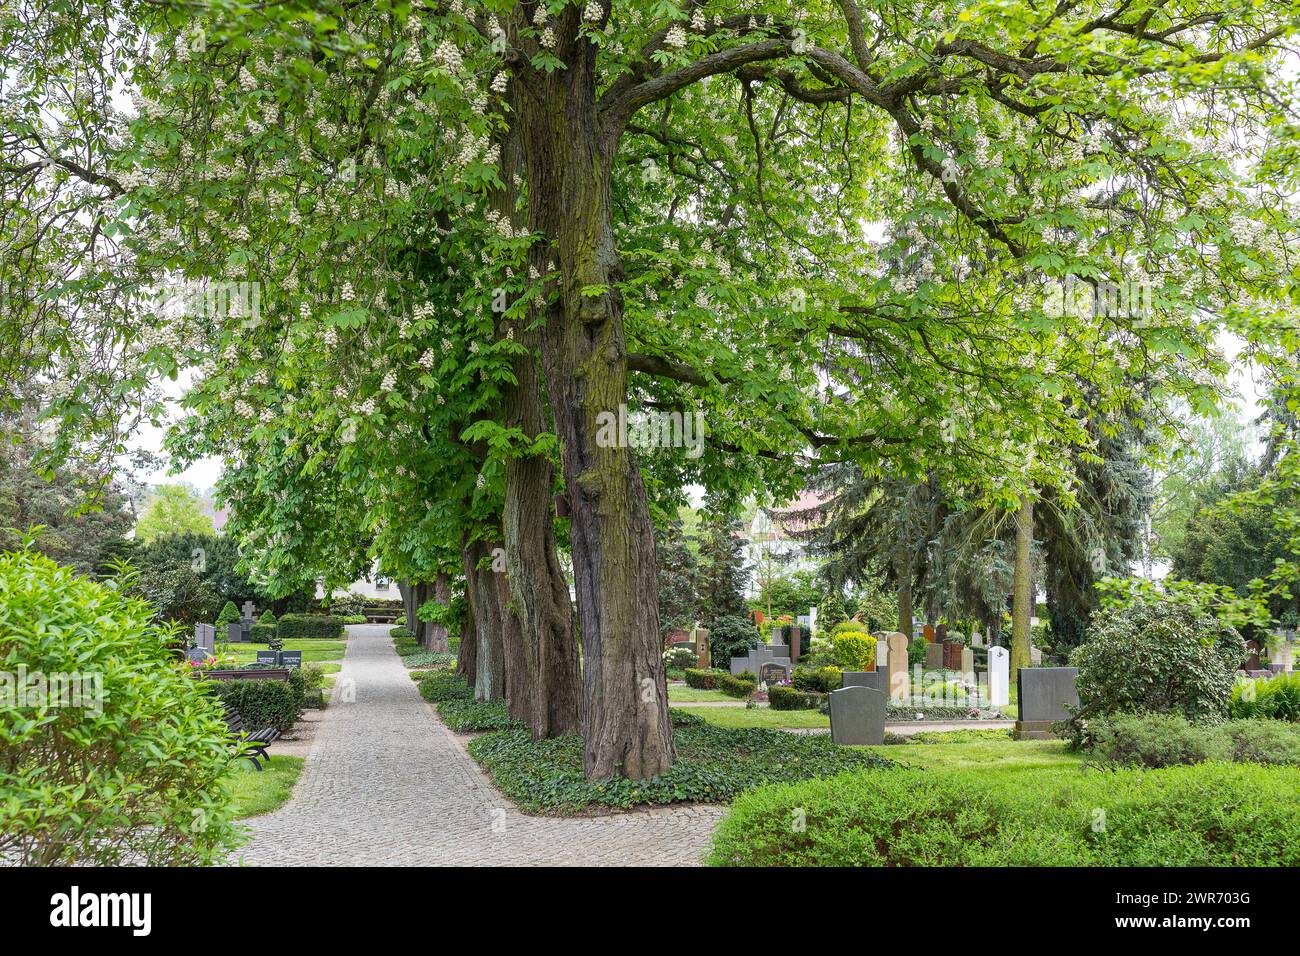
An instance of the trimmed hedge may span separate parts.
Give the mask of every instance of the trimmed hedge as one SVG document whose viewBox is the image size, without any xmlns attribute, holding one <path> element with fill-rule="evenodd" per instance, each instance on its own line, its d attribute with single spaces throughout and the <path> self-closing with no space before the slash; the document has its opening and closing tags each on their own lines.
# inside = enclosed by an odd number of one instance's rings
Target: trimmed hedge
<svg viewBox="0 0 1300 956">
<path fill-rule="evenodd" d="M 674 712 L 672 718 L 678 759 L 667 773 L 651 779 L 635 781 L 620 777 L 599 781 L 586 781 L 583 768 L 583 741 L 577 734 L 534 741 L 527 730 L 500 731 L 479 736 L 468 744 L 468 750 L 492 777 L 493 783 L 527 811 L 566 814 L 579 813 L 596 806 L 623 808 L 688 801 L 725 802 L 750 789 L 767 783 L 808 779 L 852 768 L 891 767 L 892 762 L 865 749 L 834 746 L 828 735 L 796 735 L 773 729 L 723 729 L 691 715 Z"/>
<path fill-rule="evenodd" d="M 689 668 L 684 671 L 684 679 L 688 686 L 699 689 L 716 689 L 734 698 L 743 699 L 752 696 L 757 687 L 757 680 L 749 673 L 734 676 L 720 669 L 708 670 Z"/>
<path fill-rule="evenodd" d="M 869 634 L 851 630 L 833 633 L 832 640 L 836 662 L 843 670 L 865 671 L 875 669 L 877 639 Z"/>
<path fill-rule="evenodd" d="M 280 619 L 277 626 L 277 636 L 282 640 L 321 639 L 340 639 L 344 633 L 343 620 L 337 616 L 305 614 L 285 614 Z"/>
<path fill-rule="evenodd" d="M 270 726 L 282 732 L 287 731 L 301 716 L 307 702 L 305 677 L 300 670 L 291 670 L 289 680 L 235 680 L 206 682 L 206 685 L 223 704 L 234 706 L 249 733 Z"/>
<path fill-rule="evenodd" d="M 1300 866 L 1300 774 L 1295 769 L 1233 764 L 1202 764 L 1155 771 L 1126 768 L 1109 773 L 1049 772 L 996 775 L 983 770 L 867 771 L 760 789 L 740 796 L 715 833 L 711 865 L 902 866 Z"/>
<path fill-rule="evenodd" d="M 769 687 L 768 696 L 770 707 L 774 710 L 788 711 L 806 709 L 817 709 L 821 702 L 821 694 L 807 692 L 791 687 L 778 685 Z"/>
<path fill-rule="evenodd" d="M 842 671 L 839 667 L 829 666 L 814 668 L 810 668 L 799 666 L 793 670 L 791 677 L 791 685 L 800 690 L 827 693 L 840 688 L 842 681 Z"/>
</svg>

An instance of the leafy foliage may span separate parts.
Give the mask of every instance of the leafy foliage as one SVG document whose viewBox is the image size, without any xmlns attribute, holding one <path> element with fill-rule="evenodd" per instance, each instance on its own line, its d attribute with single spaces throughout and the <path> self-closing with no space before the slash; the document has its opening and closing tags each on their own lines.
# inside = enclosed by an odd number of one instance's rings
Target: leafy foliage
<svg viewBox="0 0 1300 956">
<path fill-rule="evenodd" d="M 1092 761 L 1104 765 L 1134 765 L 1153 768 L 1210 761 L 1245 762 L 1300 766 L 1300 727 L 1274 721 L 1234 720 L 1212 725 L 1193 725 L 1180 715 L 1168 714 L 1120 715 L 1090 722 L 1087 753 Z"/>
<path fill-rule="evenodd" d="M 180 667 L 169 649 L 173 633 L 155 623 L 148 604 L 124 595 L 121 582 L 95 583 L 28 550 L 0 555 L 0 670 L 27 677 L 27 694 L 0 694 L 0 844 L 0 856 L 25 865 L 194 865 L 219 861 L 238 843 L 238 831 L 229 818 L 229 793 L 222 781 L 231 761 L 220 709 Z"/>
<path fill-rule="evenodd" d="M 710 657 L 715 668 L 728 669 L 732 657 L 746 656 L 759 642 L 759 631 L 748 618 L 741 616 L 725 616 L 714 618 L 710 627 L 709 642 Z"/>
</svg>

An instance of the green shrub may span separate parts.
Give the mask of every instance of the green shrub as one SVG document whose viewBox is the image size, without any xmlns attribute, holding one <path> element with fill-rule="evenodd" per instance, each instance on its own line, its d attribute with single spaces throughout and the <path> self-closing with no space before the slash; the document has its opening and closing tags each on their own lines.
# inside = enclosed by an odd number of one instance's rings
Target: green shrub
<svg viewBox="0 0 1300 956">
<path fill-rule="evenodd" d="M 27 550 L 0 555 L 0 670 L 24 676 L 24 693 L 0 683 L 0 860 L 23 866 L 135 864 L 184 866 L 218 862 L 239 843 L 239 828 L 232 822 L 224 777 L 231 763 L 226 729 L 220 709 L 180 667 L 169 647 L 177 631 L 153 623 L 155 608 L 143 600 L 125 596 L 130 579 L 105 585 Z M 39 692 L 39 681 L 54 692 L 56 675 L 61 682 L 58 696 Z"/>
<path fill-rule="evenodd" d="M 403 625 L 399 625 L 390 629 L 389 634 L 396 641 L 410 641 L 415 640 L 415 635 L 410 629 Z"/>
<path fill-rule="evenodd" d="M 837 624 L 829 630 L 832 638 L 842 633 L 870 633 L 870 628 L 865 624 L 861 622 L 852 620 L 847 620 Z"/>
<path fill-rule="evenodd" d="M 744 699 L 752 696 L 757 688 L 757 679 L 746 679 L 744 675 L 733 675 L 722 673 L 714 676 L 714 687 L 728 696 L 738 699 Z"/>
<path fill-rule="evenodd" d="M 725 672 L 713 670 L 704 670 L 693 668 L 687 668 L 684 672 L 684 679 L 688 686 L 699 689 L 714 689 L 714 680 L 716 676 Z"/>
<path fill-rule="evenodd" d="M 1294 769 L 1210 763 L 1157 770 L 1125 768 L 1109 773 L 1082 773 L 1072 770 L 1003 775 L 976 769 L 864 771 L 761 789 L 739 796 L 715 833 L 710 862 L 715 865 L 772 866 L 1300 866 L 1300 793 Z"/>
<path fill-rule="evenodd" d="M 341 621 L 344 625 L 363 624 L 367 623 L 367 619 L 364 614 L 346 614 L 339 616 Z"/>
<path fill-rule="evenodd" d="M 340 639 L 344 632 L 342 619 L 336 616 L 307 614 L 286 614 L 279 619 L 277 636 L 282 640 L 323 639 Z"/>
<path fill-rule="evenodd" d="M 687 801 L 727 802 L 741 792 L 766 783 L 807 779 L 852 768 L 891 766 L 891 762 L 865 749 L 835 746 L 827 735 L 794 735 L 776 729 L 725 729 L 672 709 L 677 758 L 669 772 L 648 780 L 611 779 L 587 782 L 583 769 L 583 743 L 580 736 L 572 735 L 534 741 L 526 729 L 489 733 L 470 742 L 467 749 L 492 777 L 493 783 L 526 810 L 576 814 L 596 806 L 623 808 Z"/>
<path fill-rule="evenodd" d="M 1300 728 L 1291 723 L 1271 720 L 1230 720 L 1215 728 L 1215 732 L 1223 741 L 1221 757 L 1238 762 L 1300 766 Z"/>
<path fill-rule="evenodd" d="M 1274 719 L 1295 722 L 1300 721 L 1300 671 L 1261 679 L 1240 678 L 1235 682 L 1230 696 L 1228 708 L 1229 715 L 1234 718 Z"/>
<path fill-rule="evenodd" d="M 697 660 L 697 654 L 689 648 L 677 646 L 664 651 L 663 657 L 666 667 L 677 669 L 685 669 L 695 664 Z"/>
<path fill-rule="evenodd" d="M 1265 720 L 1236 720 L 1216 724 L 1194 725 L 1177 714 L 1145 714 L 1141 715 L 1117 715 L 1088 722 L 1085 749 L 1093 762 L 1105 765 L 1133 765 L 1155 768 L 1208 761 L 1249 762 L 1272 764 L 1300 764 L 1300 728 L 1288 722 Z"/>
<path fill-rule="evenodd" d="M 791 676 L 791 684 L 797 689 L 822 693 L 827 693 L 840 688 L 842 681 L 842 672 L 840 668 L 832 666 L 814 668 L 796 667 Z"/>
<path fill-rule="evenodd" d="M 715 668 L 728 668 L 731 657 L 743 657 L 759 643 L 759 631 L 748 618 L 737 616 L 722 616 L 712 622 L 710 628 L 709 645 L 711 661 Z"/>
<path fill-rule="evenodd" d="M 450 670 L 428 672 L 419 682 L 418 686 L 422 697 L 429 702 L 439 702 L 456 699 L 473 699 L 473 691 L 461 676 Z"/>
<path fill-rule="evenodd" d="M 284 733 L 299 720 L 306 705 L 306 679 L 301 670 L 291 670 L 289 680 L 230 680 L 205 682 L 205 686 L 225 705 L 234 706 L 249 733 L 270 726 Z"/>
<path fill-rule="evenodd" d="M 1159 768 L 1182 764 L 1198 763 L 1213 758 L 1216 743 L 1208 728 L 1192 725 L 1180 714 L 1148 714 L 1144 715 L 1117 715 L 1092 721 L 1087 724 L 1088 738 L 1086 752 L 1098 762 Z"/>
<path fill-rule="evenodd" d="M 864 671 L 873 670 L 876 657 L 876 639 L 869 634 L 857 631 L 845 630 L 833 635 L 834 652 L 837 663 L 842 670 Z"/>
<path fill-rule="evenodd" d="M 430 652 L 419 649 L 401 656 L 403 664 L 408 667 L 422 667 L 436 668 L 452 666 L 456 663 L 456 655 L 445 652 Z"/>
<path fill-rule="evenodd" d="M 441 701 L 437 707 L 439 716 L 448 727 L 454 731 L 463 733 L 482 731 L 507 730 L 522 727 L 522 722 L 508 715 L 505 700 L 482 701 L 454 698 Z"/>
<path fill-rule="evenodd" d="M 229 624 L 241 621 L 241 615 L 239 610 L 233 602 L 228 600 L 221 609 L 216 620 L 215 625 L 216 631 L 224 638 L 225 633 Z"/>
<path fill-rule="evenodd" d="M 806 709 L 817 709 L 820 704 L 820 695 L 800 690 L 795 688 L 778 685 L 769 687 L 768 692 L 769 703 L 772 709 L 784 711 Z"/>
<path fill-rule="evenodd" d="M 325 674 L 319 663 L 309 662 L 302 666 L 301 671 L 304 683 L 304 698 L 305 706 L 309 708 L 319 708 L 322 704 L 322 694 L 324 687 Z"/>
<path fill-rule="evenodd" d="M 1073 650 L 1070 663 L 1079 668 L 1078 686 L 1081 721 L 1118 713 L 1179 713 L 1193 723 L 1224 719 L 1236 669 L 1245 657 L 1245 643 L 1235 629 L 1182 604 L 1141 597 L 1127 607 L 1096 614 L 1087 641 Z M 1073 721 L 1068 733 L 1078 746 L 1083 730 L 1080 720 Z"/>
</svg>

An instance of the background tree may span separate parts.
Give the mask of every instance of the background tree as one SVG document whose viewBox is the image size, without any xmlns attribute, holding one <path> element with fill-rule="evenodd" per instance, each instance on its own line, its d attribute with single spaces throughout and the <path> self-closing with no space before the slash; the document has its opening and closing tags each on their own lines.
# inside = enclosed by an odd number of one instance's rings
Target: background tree
<svg viewBox="0 0 1300 956">
<path fill-rule="evenodd" d="M 664 634 L 673 629 L 687 629 L 693 626 L 699 615 L 700 599 L 696 589 L 698 572 L 695 554 L 690 548 L 680 518 L 673 517 L 663 529 L 657 531 L 657 561 L 660 628 Z"/>
<path fill-rule="evenodd" d="M 158 487 L 145 508 L 135 526 L 136 537 L 147 544 L 162 535 L 177 535 L 186 533 L 211 535 L 215 534 L 211 517 L 203 512 L 201 502 L 191 489 L 182 484 L 167 484 Z"/>
<path fill-rule="evenodd" d="M 749 573 L 745 562 L 744 540 L 740 535 L 742 524 L 739 518 L 720 497 L 708 496 L 704 504 L 704 516 L 700 524 L 697 586 L 699 619 L 711 629 L 723 617 L 748 618 L 748 609 L 743 596 Z"/>
</svg>

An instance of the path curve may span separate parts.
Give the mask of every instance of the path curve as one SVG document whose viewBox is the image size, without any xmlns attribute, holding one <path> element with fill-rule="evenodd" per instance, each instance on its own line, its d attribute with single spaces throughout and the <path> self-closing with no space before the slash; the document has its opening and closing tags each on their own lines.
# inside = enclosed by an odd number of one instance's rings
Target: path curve
<svg viewBox="0 0 1300 956">
<path fill-rule="evenodd" d="M 397 865 L 694 865 L 700 862 L 723 808 L 712 806 L 683 806 L 589 818 L 532 817 L 522 814 L 499 792 L 425 703 L 392 647 L 388 625 L 353 625 L 333 701 L 328 708 L 291 800 L 278 811 L 249 821 L 254 837 L 235 857 L 248 865 L 392 866 Z M 340 691 L 351 686 L 355 702 L 343 702 Z"/>
</svg>

